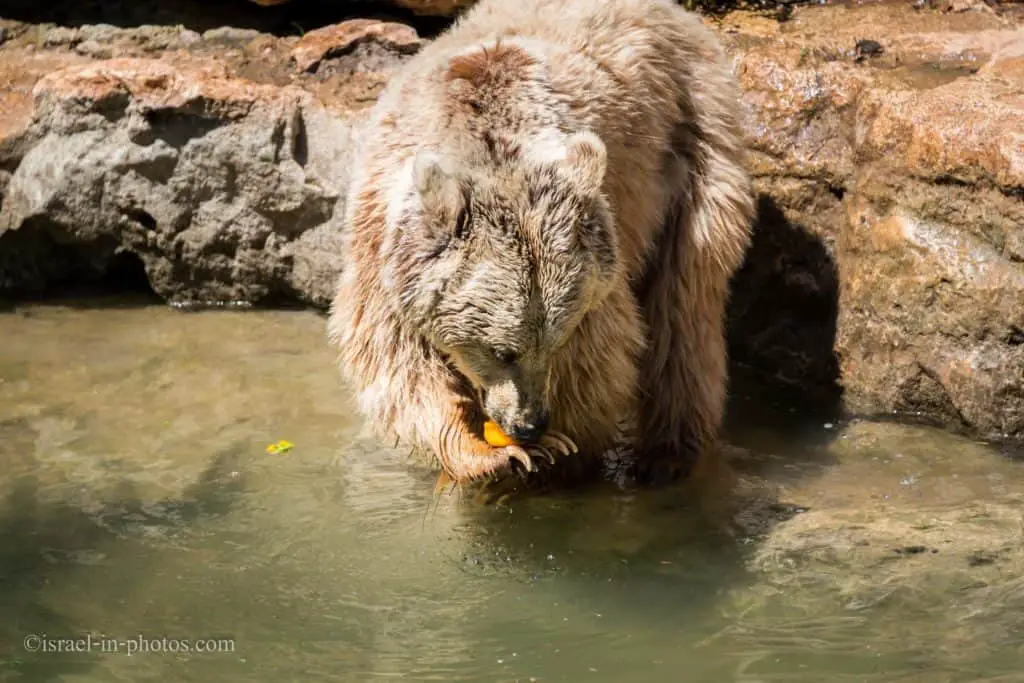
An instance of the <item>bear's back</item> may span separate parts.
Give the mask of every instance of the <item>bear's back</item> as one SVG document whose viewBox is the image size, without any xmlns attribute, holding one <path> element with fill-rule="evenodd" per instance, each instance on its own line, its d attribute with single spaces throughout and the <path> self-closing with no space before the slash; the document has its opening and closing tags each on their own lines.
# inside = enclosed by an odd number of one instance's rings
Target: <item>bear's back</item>
<svg viewBox="0 0 1024 683">
<path fill-rule="evenodd" d="M 387 175 L 419 148 L 435 148 L 466 159 L 486 156 L 493 140 L 509 135 L 529 154 L 551 148 L 550 141 L 570 132 L 585 129 L 598 133 L 607 147 L 609 171 L 605 190 L 618 218 L 627 271 L 638 273 L 663 222 L 669 196 L 678 191 L 677 179 L 665 175 L 666 165 L 675 154 L 679 127 L 686 122 L 690 91 L 698 84 L 690 72 L 692 63 L 717 58 L 717 44 L 698 18 L 668 0 L 481 0 L 452 27 L 409 62 L 389 84 L 376 108 L 367 158 L 381 167 L 361 170 L 368 174 L 382 173 L 381 182 L 389 186 L 399 181 Z M 487 100 L 510 115 L 455 105 L 450 75 L 460 57 L 483 47 L 491 52 L 491 59 L 507 61 L 496 68 L 508 78 L 474 86 L 473 107 Z M 512 53 L 520 49 L 528 56 L 523 66 Z M 506 44 L 504 56 L 494 46 Z"/>
</svg>

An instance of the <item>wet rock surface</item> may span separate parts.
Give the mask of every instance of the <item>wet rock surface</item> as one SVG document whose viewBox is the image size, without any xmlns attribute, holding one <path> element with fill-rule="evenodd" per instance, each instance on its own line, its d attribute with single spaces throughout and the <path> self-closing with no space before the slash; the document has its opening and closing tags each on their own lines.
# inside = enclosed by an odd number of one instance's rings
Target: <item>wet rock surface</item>
<svg viewBox="0 0 1024 683">
<path fill-rule="evenodd" d="M 995 437 L 1024 438 L 1024 38 L 1020 13 L 984 3 L 894 3 L 796 8 L 785 19 L 744 11 L 708 19 L 733 57 L 750 111 L 747 127 L 761 203 L 755 243 L 736 284 L 730 321 L 732 359 L 777 386 L 791 388 L 816 404 L 843 405 L 863 414 L 888 413 L 930 419 Z M 216 2 L 202 15 L 184 0 L 147 9 L 145 2 L 104 24 L 104 4 L 54 5 L 54 24 L 26 24 L 16 2 L 0 27 L 0 290 L 24 294 L 120 267 L 142 269 L 155 292 L 173 302 L 256 302 L 295 300 L 324 306 L 340 266 L 336 250 L 349 150 L 360 120 L 397 66 L 418 50 L 431 33 L 387 17 L 281 28 L 297 2 L 232 14 Z"/>
<path fill-rule="evenodd" d="M 970 428 L 992 437 L 1024 438 L 1024 350 L 1020 334 L 1024 305 L 1024 263 L 1019 252 L 1024 233 L 1024 27 L 1017 15 L 1002 15 L 980 2 L 955 12 L 888 3 L 855 7 L 802 7 L 783 23 L 737 12 L 719 22 L 722 37 L 732 53 L 751 113 L 748 123 L 753 165 L 763 197 L 757 236 L 745 269 L 737 279 L 731 330 L 733 357 L 766 375 L 821 400 L 833 379 L 842 387 L 844 406 L 860 414 L 894 413 Z"/>
</svg>

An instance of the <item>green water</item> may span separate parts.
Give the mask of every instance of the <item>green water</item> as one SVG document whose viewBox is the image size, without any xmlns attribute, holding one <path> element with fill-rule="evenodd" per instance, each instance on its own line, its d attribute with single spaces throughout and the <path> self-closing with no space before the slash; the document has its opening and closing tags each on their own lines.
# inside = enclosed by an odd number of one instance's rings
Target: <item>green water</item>
<svg viewBox="0 0 1024 683">
<path fill-rule="evenodd" d="M 23 306 L 0 315 L 0 681 L 627 681 L 901 683 L 1024 681 L 1024 468 L 999 450 L 924 428 L 764 417 L 743 401 L 728 430 L 733 477 L 719 476 L 699 495 L 679 489 L 640 493 L 609 486 L 485 507 L 459 495 L 433 497 L 434 475 L 365 436 L 336 374 L 319 315 L 303 312 L 179 312 L 156 306 L 81 307 L 70 305 Z M 219 638 L 212 653 L 184 653 L 191 641 Z M 265 446 L 284 438 L 296 445 L 287 454 L 268 454 Z M 76 651 L 55 652 L 62 640 L 89 636 Z"/>
</svg>

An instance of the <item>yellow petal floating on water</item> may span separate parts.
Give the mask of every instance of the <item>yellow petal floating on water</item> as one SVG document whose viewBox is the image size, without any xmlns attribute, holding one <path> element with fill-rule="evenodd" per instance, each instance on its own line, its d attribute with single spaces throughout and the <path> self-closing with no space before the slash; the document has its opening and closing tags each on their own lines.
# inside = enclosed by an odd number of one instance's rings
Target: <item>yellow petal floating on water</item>
<svg viewBox="0 0 1024 683">
<path fill-rule="evenodd" d="M 275 444 L 271 444 L 267 446 L 266 451 L 268 453 L 274 454 L 283 453 L 293 448 L 294 444 L 286 440 L 281 440 Z"/>
</svg>

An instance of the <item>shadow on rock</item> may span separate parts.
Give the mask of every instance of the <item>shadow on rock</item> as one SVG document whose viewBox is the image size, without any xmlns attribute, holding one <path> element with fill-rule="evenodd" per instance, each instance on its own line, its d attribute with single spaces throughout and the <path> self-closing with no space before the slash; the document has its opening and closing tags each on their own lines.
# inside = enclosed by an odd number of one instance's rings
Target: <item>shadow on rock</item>
<svg viewBox="0 0 1024 683">
<path fill-rule="evenodd" d="M 79 308 L 132 308 L 166 303 L 152 289 L 142 261 L 132 252 L 116 252 L 116 245 L 63 245 L 56 243 L 45 231 L 13 231 L 0 236 L 0 313 L 9 312 L 21 305 L 57 302 L 64 306 Z"/>
<path fill-rule="evenodd" d="M 761 195 L 752 244 L 744 265 L 734 278 L 728 318 L 728 337 L 733 376 L 746 375 L 790 401 L 821 415 L 835 417 L 840 409 L 839 369 L 835 349 L 838 314 L 838 270 L 835 260 L 820 237 L 789 221 L 770 196 Z"/>
</svg>

